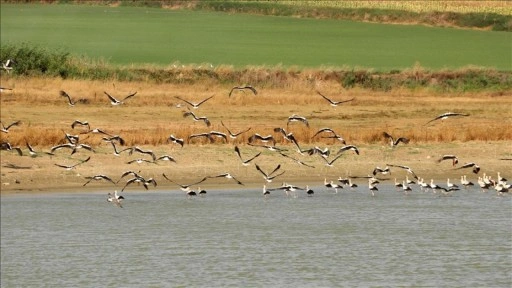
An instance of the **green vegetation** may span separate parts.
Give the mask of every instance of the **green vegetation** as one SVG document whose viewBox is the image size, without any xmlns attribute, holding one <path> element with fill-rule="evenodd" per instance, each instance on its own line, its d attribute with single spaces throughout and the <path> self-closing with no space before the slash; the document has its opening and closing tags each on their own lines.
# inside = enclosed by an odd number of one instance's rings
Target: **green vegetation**
<svg viewBox="0 0 512 288">
<path fill-rule="evenodd" d="M 172 10 L 155 8 L 90 6 L 80 5 L 21 5 L 3 4 L 1 11 L 1 44 L 28 43 L 45 47 L 52 50 L 63 49 L 74 55 L 106 61 L 115 65 L 139 65 L 149 63 L 162 66 L 179 63 L 188 64 L 210 63 L 214 65 L 232 65 L 236 68 L 251 66 L 318 67 L 341 69 L 373 69 L 380 71 L 403 70 L 418 62 L 427 69 L 439 70 L 446 69 L 459 69 L 470 65 L 501 70 L 511 70 L 510 46 L 512 34 L 503 32 L 466 30 L 408 25 L 390 25 L 326 19 L 300 19 L 289 17 L 274 17 L 244 14 L 230 14 L 215 12 Z"/>
</svg>

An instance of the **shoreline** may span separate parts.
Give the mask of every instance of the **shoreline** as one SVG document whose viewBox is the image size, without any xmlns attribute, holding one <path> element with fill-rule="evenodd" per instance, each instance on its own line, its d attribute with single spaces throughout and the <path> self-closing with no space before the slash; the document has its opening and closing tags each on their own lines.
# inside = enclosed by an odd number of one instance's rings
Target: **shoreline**
<svg viewBox="0 0 512 288">
<path fill-rule="evenodd" d="M 253 165 L 243 167 L 235 154 L 229 155 L 230 147 L 208 146 L 190 148 L 195 163 L 188 165 L 182 163 L 191 163 L 190 153 L 182 153 L 175 163 L 130 166 L 146 178 L 151 177 L 157 181 L 157 187 L 150 186 L 148 192 L 165 190 L 171 193 L 183 193 L 177 185 L 170 182 L 163 177 L 162 172 L 173 180 L 181 184 L 193 183 L 204 177 L 217 175 L 228 172 L 246 185 L 238 185 L 232 179 L 212 178 L 191 188 L 195 189 L 199 186 L 204 189 L 220 188 L 237 189 L 261 188 L 264 183 L 268 187 L 278 187 L 284 182 L 296 185 L 322 186 L 325 179 L 336 182 L 341 177 L 370 175 L 375 167 L 384 167 L 388 164 L 392 164 L 409 166 L 418 176 L 428 182 L 432 179 L 441 186 L 445 186 L 448 177 L 452 183 L 459 184 L 461 175 L 467 175 L 468 180 L 476 184 L 478 178 L 485 174 L 496 180 L 498 171 L 503 177 L 511 179 L 512 161 L 500 160 L 499 155 L 510 155 L 512 148 L 510 141 L 498 141 L 490 143 L 458 143 L 456 148 L 450 143 L 432 145 L 428 148 L 420 148 L 413 144 L 392 149 L 381 145 L 360 145 L 361 154 L 349 153 L 343 156 L 331 167 L 327 167 L 319 156 L 307 156 L 300 159 L 315 166 L 315 169 L 301 166 L 283 157 L 276 160 L 276 155 L 265 155 L 255 162 L 265 170 L 272 170 L 278 163 L 282 165 L 281 171 L 286 171 L 283 175 L 278 177 L 271 183 L 267 183 Z M 83 184 L 88 180 L 84 177 L 99 174 L 109 175 L 114 181 L 118 181 L 122 173 L 128 170 L 126 166 L 117 163 L 127 159 L 91 154 L 95 164 L 79 166 L 73 171 L 68 171 L 55 167 L 52 163 L 62 161 L 43 156 L 33 158 L 26 156 L 21 157 L 7 151 L 2 151 L 2 165 L 1 196 L 24 194 L 69 194 L 81 192 L 121 191 L 129 177 L 122 178 L 115 186 L 104 181 L 92 181 L 85 188 Z M 386 183 L 394 184 L 395 177 L 399 183 L 408 175 L 409 179 L 414 179 L 405 170 L 391 167 L 392 174 L 378 176 L 387 179 Z M 445 151 L 451 151 L 459 157 L 459 164 L 454 168 L 449 160 L 437 163 L 436 159 Z M 472 173 L 470 169 L 455 169 L 465 163 L 476 161 L 482 170 L 477 174 Z M 358 184 L 359 190 L 367 189 L 366 179 L 354 179 L 353 182 Z M 210 164 L 212 150 L 221 157 Z M 30 169 L 19 169 L 7 168 L 8 163 Z M 123 193 L 128 193 L 135 190 L 135 185 L 129 185 Z M 137 191 L 144 191 L 141 186 Z"/>
</svg>

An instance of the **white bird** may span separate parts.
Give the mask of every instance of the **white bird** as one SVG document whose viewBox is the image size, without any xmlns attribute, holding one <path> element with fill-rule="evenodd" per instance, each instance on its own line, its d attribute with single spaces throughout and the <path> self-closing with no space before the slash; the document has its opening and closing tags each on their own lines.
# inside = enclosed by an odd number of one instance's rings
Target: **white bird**
<svg viewBox="0 0 512 288">
<path fill-rule="evenodd" d="M 266 189 L 266 185 L 263 185 L 263 195 L 266 199 L 267 198 L 270 196 L 270 190 L 268 190 Z"/>
<path fill-rule="evenodd" d="M 375 177 L 378 173 L 383 174 L 391 174 L 390 168 L 387 165 L 385 168 L 377 167 L 379 166 L 375 167 L 372 173 Z"/>
<path fill-rule="evenodd" d="M 300 122 L 304 123 L 307 127 L 309 127 L 309 123 L 305 117 L 294 114 L 292 116 L 288 117 L 287 126 L 288 126 L 290 122 Z"/>
<path fill-rule="evenodd" d="M 209 120 L 206 116 L 197 117 L 192 111 L 184 111 L 183 114 L 184 119 L 185 117 L 192 116 L 195 122 L 196 121 L 202 121 L 209 127 L 211 126 L 211 122 Z"/>
<path fill-rule="evenodd" d="M 288 158 L 292 160 L 298 164 L 302 166 L 305 166 L 311 168 L 315 168 L 315 166 L 310 165 L 306 163 L 295 158 L 283 153 L 280 151 L 279 150 L 280 155 L 282 155 L 284 157 Z"/>
<path fill-rule="evenodd" d="M 452 160 L 452 166 L 455 166 L 458 162 L 458 160 L 457 156 L 453 155 L 444 155 L 436 161 L 439 163 L 445 160 Z"/>
<path fill-rule="evenodd" d="M 0 131 L 4 133 L 8 133 L 9 132 L 8 130 L 13 126 L 18 126 L 22 123 L 21 122 L 20 120 L 13 122 L 10 124 L 6 126 L 5 127 L 1 121 L 0 122 L 1 126 Z"/>
<path fill-rule="evenodd" d="M 124 186 L 121 191 L 123 192 L 126 187 L 131 184 L 136 183 L 141 183 L 144 187 L 147 191 L 148 190 L 148 186 L 151 184 L 155 187 L 157 186 L 157 182 L 152 178 L 150 178 L 146 179 L 140 176 L 136 176 L 136 177 L 129 179 Z"/>
<path fill-rule="evenodd" d="M 171 134 L 168 138 L 167 141 L 171 141 L 173 143 L 180 145 L 182 148 L 184 144 L 184 140 L 182 138 L 178 138 Z"/>
<path fill-rule="evenodd" d="M 335 131 L 330 128 L 321 128 L 314 134 L 312 138 L 313 138 L 319 134 L 327 132 L 331 134 L 328 136 L 322 136 L 322 138 L 330 138 L 339 140 L 344 146 L 346 143 L 342 136 L 338 135 Z"/>
<path fill-rule="evenodd" d="M 30 156 L 32 157 L 36 157 L 37 155 L 37 153 L 33 148 L 28 142 L 27 140 L 26 142 L 26 146 L 29 151 Z"/>
<path fill-rule="evenodd" d="M 145 150 L 137 146 L 136 147 L 132 147 L 134 148 L 129 152 L 130 156 L 133 152 L 138 152 L 142 154 L 146 154 L 151 156 L 153 161 L 156 161 L 156 157 L 155 153 L 151 150 Z"/>
<path fill-rule="evenodd" d="M 396 139 L 391 135 L 386 132 L 383 132 L 383 136 L 390 141 L 390 146 L 393 147 L 397 146 L 400 142 L 405 143 L 403 144 L 407 144 L 411 141 L 409 139 L 404 137 L 400 137 Z"/>
<path fill-rule="evenodd" d="M 22 151 L 20 147 L 12 147 L 12 145 L 8 142 L 2 142 L 0 145 L 1 150 L 13 151 L 14 149 L 17 152 L 19 156 L 21 156 L 23 155 Z"/>
<path fill-rule="evenodd" d="M 132 153 L 133 147 L 126 148 L 119 151 L 115 145 L 116 144 L 112 141 L 110 141 L 111 144 L 114 150 L 114 155 L 116 156 L 120 156 L 121 153 L 126 151 L 130 154 Z"/>
<path fill-rule="evenodd" d="M 12 69 L 13 69 L 12 64 L 15 62 L 11 59 L 7 59 L 6 62 L 2 63 L 2 68 L 8 72 L 9 74 Z"/>
<path fill-rule="evenodd" d="M 154 161 L 160 161 L 160 160 L 164 161 L 168 161 L 176 163 L 176 161 L 172 156 L 168 155 L 163 155 L 159 157 Z"/>
<path fill-rule="evenodd" d="M 115 185 L 116 183 L 109 177 L 105 175 L 99 174 L 97 175 L 92 176 L 88 177 L 84 177 L 89 180 L 87 182 L 82 185 L 85 186 L 91 182 L 93 180 L 99 181 L 101 180 L 105 180 L 110 182 L 114 184 Z"/>
<path fill-rule="evenodd" d="M 429 121 L 424 125 L 426 125 L 432 122 L 440 119 L 443 120 L 447 119 L 448 117 L 461 116 L 469 116 L 469 114 L 459 113 L 452 112 L 448 112 L 440 115 Z"/>
<path fill-rule="evenodd" d="M 258 92 L 257 91 L 253 86 L 249 85 L 245 85 L 243 86 L 235 86 L 231 89 L 229 94 L 228 97 L 230 97 L 232 95 L 233 91 L 238 90 L 238 91 L 247 90 L 245 89 L 252 91 L 254 95 L 257 95 Z"/>
<path fill-rule="evenodd" d="M 287 171 L 283 171 L 283 172 L 276 175 L 273 174 L 275 173 L 279 170 L 281 166 L 280 164 L 270 173 L 265 173 L 256 163 L 255 165 L 256 169 L 262 174 L 264 179 L 268 182 L 272 182 L 272 180 L 281 175 L 285 173 Z"/>
<path fill-rule="evenodd" d="M 409 185 L 408 186 L 405 180 L 402 183 L 402 188 L 405 194 L 409 194 L 407 193 L 413 190 L 412 189 Z"/>
<path fill-rule="evenodd" d="M 247 129 L 237 133 L 233 133 L 230 129 L 226 127 L 224 123 L 223 123 L 221 119 L 221 125 L 227 130 L 229 134 L 231 139 L 236 139 L 236 137 L 252 129 L 251 128 L 250 126 L 248 129 Z"/>
<path fill-rule="evenodd" d="M 121 208 L 123 208 L 122 206 L 122 202 L 125 198 L 122 196 L 117 194 L 117 190 L 116 189 L 113 196 L 109 191 L 107 199 L 107 201 L 112 203 L 117 206 Z"/>
<path fill-rule="evenodd" d="M 369 178 L 368 186 L 369 184 L 369 189 L 371 193 L 372 196 L 375 196 L 375 191 L 379 191 L 378 190 L 377 186 L 373 184 L 371 180 Z"/>
<path fill-rule="evenodd" d="M 418 179 L 417 175 L 414 172 L 410 167 L 401 165 L 385 164 L 388 166 L 393 167 L 397 167 L 405 170 L 409 173 L 413 175 L 412 176 L 416 179 Z"/>
<path fill-rule="evenodd" d="M 68 101 L 68 105 L 72 107 L 75 106 L 76 102 L 72 100 L 69 94 L 62 90 L 61 89 L 60 94 L 61 96 L 66 97 L 67 97 Z"/>
<path fill-rule="evenodd" d="M 348 150 L 352 150 L 358 155 L 360 154 L 358 148 L 356 146 L 352 145 L 347 145 L 342 147 L 338 150 L 337 154 L 339 154 L 343 152 Z"/>
<path fill-rule="evenodd" d="M 269 134 L 270 135 L 264 136 L 259 135 L 261 134 L 256 133 L 255 134 L 249 137 L 248 139 L 248 143 L 252 143 L 256 140 L 260 140 L 261 142 L 266 143 L 270 141 L 274 144 L 275 146 L 276 142 L 273 136 Z"/>
<path fill-rule="evenodd" d="M 165 175 L 165 173 L 162 173 L 163 177 L 170 182 L 171 182 L 179 186 L 182 191 L 187 192 L 187 193 L 191 191 L 190 185 L 191 186 L 196 185 L 205 181 L 208 177 L 205 177 L 198 181 L 194 183 L 190 184 L 180 184 L 172 180 Z"/>
<path fill-rule="evenodd" d="M 342 156 L 344 154 L 338 154 L 338 155 L 333 158 L 334 159 L 329 160 L 326 158 L 322 157 L 326 163 L 326 166 L 332 167 L 334 162 Z"/>
<path fill-rule="evenodd" d="M 56 166 L 63 168 L 67 170 L 71 170 L 75 168 L 79 165 L 80 165 L 89 161 L 91 157 L 90 156 L 84 160 L 82 160 L 79 162 L 75 164 L 71 165 L 53 164 Z"/>
<path fill-rule="evenodd" d="M 106 94 L 111 102 L 111 105 L 116 106 L 123 104 L 125 103 L 123 102 L 130 98 L 136 95 L 138 93 L 136 92 L 132 93 L 128 95 L 124 98 L 121 101 L 115 98 L 109 94 L 105 91 L 104 90 L 104 94 Z"/>
<path fill-rule="evenodd" d="M 87 131 L 90 131 L 91 130 L 88 121 L 84 121 L 76 120 L 71 124 L 71 128 L 73 129 L 78 125 L 85 126 L 87 127 Z"/>
<path fill-rule="evenodd" d="M 206 178 L 223 178 L 232 179 L 240 185 L 245 185 L 240 181 L 238 180 L 233 176 L 229 173 L 222 173 L 224 174 L 220 174 L 215 176 L 209 176 Z"/>
<path fill-rule="evenodd" d="M 478 174 L 480 170 L 480 166 L 473 162 L 469 162 L 459 167 L 454 169 L 459 169 L 472 168 L 472 170 L 474 174 Z"/>
<path fill-rule="evenodd" d="M 183 101 L 188 104 L 194 109 L 198 109 L 200 105 L 204 103 L 210 99 L 214 97 L 214 95 L 211 96 L 197 103 L 193 103 L 182 98 L 178 96 L 176 96 L 174 97 L 180 100 Z"/>
<path fill-rule="evenodd" d="M 335 107 L 339 105 L 340 104 L 352 101 L 356 98 L 348 99 L 349 100 L 335 101 L 333 100 L 328 98 L 322 94 L 318 91 L 316 91 L 317 93 L 330 103 L 331 106 Z"/>
<path fill-rule="evenodd" d="M 239 150 L 238 146 L 235 146 L 234 150 L 242 162 L 243 167 L 244 166 L 248 166 L 250 162 L 261 155 L 261 152 L 258 153 L 254 156 L 246 160 L 243 160 L 241 156 L 240 150 Z"/>
</svg>

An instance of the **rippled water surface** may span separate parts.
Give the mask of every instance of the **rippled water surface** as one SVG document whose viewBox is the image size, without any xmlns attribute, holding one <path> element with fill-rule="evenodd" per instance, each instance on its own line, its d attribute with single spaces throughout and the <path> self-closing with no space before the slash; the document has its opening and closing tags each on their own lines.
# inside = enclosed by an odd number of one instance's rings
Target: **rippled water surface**
<svg viewBox="0 0 512 288">
<path fill-rule="evenodd" d="M 1 196 L 1 287 L 8 287 L 363 287 L 378 286 L 399 287 L 512 287 L 512 196 L 498 197 L 492 192 L 460 191 L 449 198 L 416 191 L 407 197 L 390 187 L 381 187 L 375 198 L 365 189 L 347 190 L 334 194 L 319 187 L 312 198 L 299 193 L 297 198 L 286 198 L 282 192 L 275 192 L 265 201 L 260 190 L 211 190 L 205 198 L 188 199 L 180 192 L 124 192 L 126 199 L 122 209 L 106 202 L 106 193 Z"/>
</svg>

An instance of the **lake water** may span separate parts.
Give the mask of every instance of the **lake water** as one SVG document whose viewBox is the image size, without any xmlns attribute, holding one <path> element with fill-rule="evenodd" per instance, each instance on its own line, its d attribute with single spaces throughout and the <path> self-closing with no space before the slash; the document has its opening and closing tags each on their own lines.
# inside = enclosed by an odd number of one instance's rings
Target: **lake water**
<svg viewBox="0 0 512 288">
<path fill-rule="evenodd" d="M 431 193 L 416 191 L 406 197 L 391 186 L 380 186 L 376 196 L 372 198 L 366 187 L 355 190 L 343 189 L 337 194 L 326 191 L 324 187 L 316 187 L 313 198 L 300 193 L 296 199 L 276 190 L 266 201 L 260 189 L 230 190 L 211 190 L 205 198 L 187 199 L 182 192 L 148 191 L 125 191 L 124 209 L 106 202 L 106 193 L 33 195 L 1 196 L 1 287 L 320 287 L 512 287 L 512 196 L 498 197 L 494 192 L 458 191 L 451 197 L 440 197 Z"/>
</svg>

